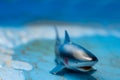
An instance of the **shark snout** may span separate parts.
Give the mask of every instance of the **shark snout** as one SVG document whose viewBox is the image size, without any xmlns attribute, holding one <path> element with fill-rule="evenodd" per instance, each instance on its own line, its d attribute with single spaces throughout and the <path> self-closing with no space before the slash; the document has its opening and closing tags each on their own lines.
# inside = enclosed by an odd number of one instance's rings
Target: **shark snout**
<svg viewBox="0 0 120 80">
<path fill-rule="evenodd" d="M 90 57 L 93 59 L 91 61 L 95 62 L 99 62 L 98 61 L 97 57 L 93 56 L 95 57 Z"/>
</svg>

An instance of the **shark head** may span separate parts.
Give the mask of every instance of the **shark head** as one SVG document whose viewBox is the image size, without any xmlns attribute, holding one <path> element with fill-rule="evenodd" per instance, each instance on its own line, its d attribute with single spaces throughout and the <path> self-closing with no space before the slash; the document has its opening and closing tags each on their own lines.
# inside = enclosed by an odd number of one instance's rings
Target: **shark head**
<svg viewBox="0 0 120 80">
<path fill-rule="evenodd" d="M 68 66 L 67 67 L 72 69 L 81 71 L 86 72 L 91 70 L 94 68 L 92 68 L 98 61 L 97 57 L 94 55 L 89 51 L 83 47 L 72 42 L 71 42 L 68 34 L 66 30 L 65 32 L 65 39 L 64 43 L 61 48 L 63 60 L 64 60 L 64 64 Z"/>
</svg>

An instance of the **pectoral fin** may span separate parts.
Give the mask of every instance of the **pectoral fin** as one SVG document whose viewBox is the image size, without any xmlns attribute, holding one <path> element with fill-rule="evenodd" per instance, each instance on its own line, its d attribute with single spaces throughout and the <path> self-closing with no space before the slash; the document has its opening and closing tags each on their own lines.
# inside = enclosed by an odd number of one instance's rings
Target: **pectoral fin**
<svg viewBox="0 0 120 80">
<path fill-rule="evenodd" d="M 50 71 L 50 73 L 55 74 L 56 74 L 65 68 L 65 66 L 63 65 L 58 65 Z"/>
</svg>

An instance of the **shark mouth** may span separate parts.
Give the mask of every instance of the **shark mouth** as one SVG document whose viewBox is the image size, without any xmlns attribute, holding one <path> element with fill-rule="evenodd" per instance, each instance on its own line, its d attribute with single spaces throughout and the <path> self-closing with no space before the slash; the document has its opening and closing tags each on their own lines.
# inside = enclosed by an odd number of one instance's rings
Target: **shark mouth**
<svg viewBox="0 0 120 80">
<path fill-rule="evenodd" d="M 92 67 L 90 66 L 86 66 L 82 67 L 77 67 L 86 71 L 88 71 L 92 69 Z"/>
</svg>

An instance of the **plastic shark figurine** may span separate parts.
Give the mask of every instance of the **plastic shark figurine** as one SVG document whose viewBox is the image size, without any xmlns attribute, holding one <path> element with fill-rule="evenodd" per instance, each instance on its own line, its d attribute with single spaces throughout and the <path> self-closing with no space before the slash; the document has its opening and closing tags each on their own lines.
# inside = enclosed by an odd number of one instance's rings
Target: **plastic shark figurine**
<svg viewBox="0 0 120 80">
<path fill-rule="evenodd" d="M 61 44 L 60 38 L 59 38 L 57 29 L 55 27 L 56 33 L 56 39 L 55 50 L 55 54 L 56 56 L 55 61 L 57 65 L 54 69 L 50 71 L 52 74 L 56 74 L 60 72 L 61 71 L 66 68 L 69 69 L 77 71 L 87 72 L 93 70 L 94 70 L 92 66 L 94 66 L 98 61 L 97 57 L 94 55 L 89 51 L 83 47 L 70 41 L 69 35 L 68 34 L 66 30 L 65 33 L 65 39 L 63 44 Z"/>
</svg>

